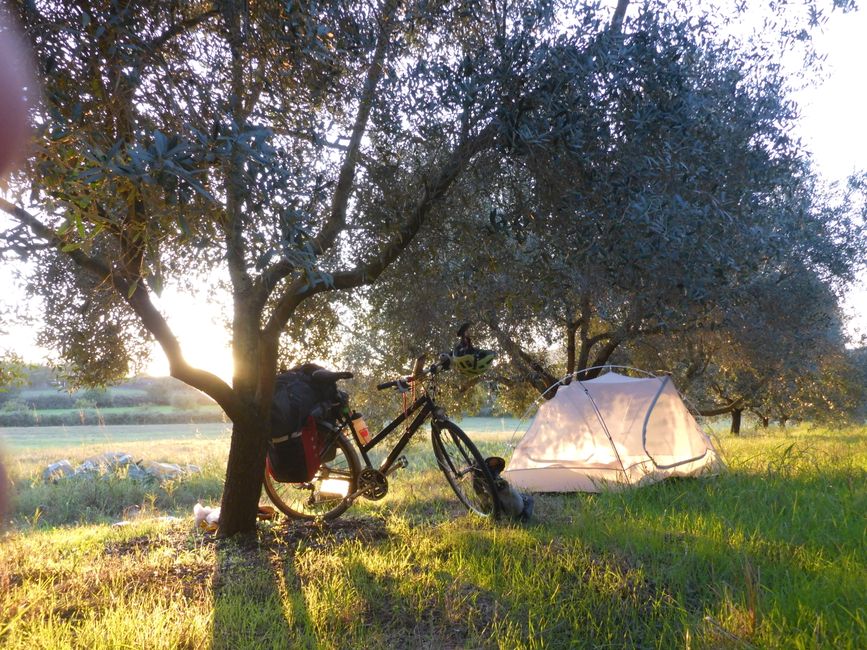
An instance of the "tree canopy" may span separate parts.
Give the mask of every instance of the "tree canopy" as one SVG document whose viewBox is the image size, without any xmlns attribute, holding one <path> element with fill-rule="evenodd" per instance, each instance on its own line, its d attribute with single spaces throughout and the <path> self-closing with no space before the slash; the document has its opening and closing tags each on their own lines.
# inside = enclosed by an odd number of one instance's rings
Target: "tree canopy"
<svg viewBox="0 0 867 650">
<path fill-rule="evenodd" d="M 557 61 L 569 71 L 549 99 L 521 114 L 514 146 L 523 155 L 490 161 L 480 176 L 467 175 L 446 219 L 428 223 L 415 247 L 419 254 L 405 257 L 390 269 L 370 297 L 374 315 L 371 326 L 393 334 L 394 341 L 417 340 L 419 333 L 443 323 L 436 316 L 455 304 L 465 318 L 483 321 L 510 361 L 498 377 L 504 384 L 528 383 L 543 393 L 563 375 L 616 360 L 636 360 L 635 346 L 686 337 L 701 338 L 726 329 L 729 343 L 746 338 L 731 332 L 752 332 L 753 365 L 761 366 L 762 387 L 791 359 L 803 359 L 804 339 L 833 340 L 834 356 L 844 352 L 837 302 L 842 288 L 864 264 L 864 196 L 857 178 L 845 189 L 827 189 L 811 170 L 809 154 L 791 132 L 798 108 L 790 101 L 786 77 L 762 55 L 749 56 L 726 40 L 704 36 L 692 19 L 666 16 L 658 8 L 639 13 L 614 43 L 597 39 Z M 682 349 L 669 344 L 668 355 L 655 355 L 659 369 L 677 370 Z M 718 412 L 721 395 L 706 391 L 702 404 Z M 405 290 L 412 282 L 423 282 L 428 289 L 422 294 Z"/>
</svg>

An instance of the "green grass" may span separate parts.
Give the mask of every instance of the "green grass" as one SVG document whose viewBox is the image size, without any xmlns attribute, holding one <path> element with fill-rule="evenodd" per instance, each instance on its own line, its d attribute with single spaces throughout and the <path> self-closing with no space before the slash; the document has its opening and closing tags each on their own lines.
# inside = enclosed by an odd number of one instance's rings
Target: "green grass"
<svg viewBox="0 0 867 650">
<path fill-rule="evenodd" d="M 39 389 L 33 388 L 25 388 L 16 393 L 23 399 L 25 399 L 42 396 L 51 396 L 61 394 L 66 394 L 66 390 L 58 388 L 43 388 Z M 143 397 L 147 395 L 147 391 L 142 389 L 115 386 L 106 388 L 106 393 L 112 395 L 132 396 Z M 79 391 L 74 394 L 81 394 L 87 391 Z"/>
<path fill-rule="evenodd" d="M 100 413 L 104 415 L 115 414 L 133 415 L 142 411 L 165 414 L 177 412 L 179 409 L 173 406 L 167 405 L 158 405 L 151 404 L 143 406 L 103 407 L 65 408 L 38 409 L 34 412 L 41 416 L 79 414 L 83 411 L 88 412 Z M 188 409 L 183 409 L 207 412 L 218 410 L 220 408 L 214 405 L 201 405 Z"/>
<path fill-rule="evenodd" d="M 222 480 L 228 448 L 230 431 L 225 424 L 194 425 L 140 425 L 101 427 L 76 427 L 24 428 L 3 430 L 9 449 L 7 465 L 16 490 L 12 520 L 17 524 L 35 520 L 44 525 L 68 525 L 81 522 L 110 523 L 126 517 L 130 511 L 186 516 L 197 501 L 218 503 L 222 490 Z M 57 460 L 66 459 L 74 466 L 86 459 L 106 451 L 127 452 L 136 460 L 198 465 L 203 472 L 186 478 L 162 483 L 127 480 L 123 473 L 107 476 L 97 481 L 73 478 L 45 484 L 41 478 L 43 469 Z"/>
<path fill-rule="evenodd" d="M 5 444 L 13 455 L 29 454 L 48 463 L 63 457 L 63 453 L 80 454 L 99 451 L 94 445 L 118 447 L 125 449 L 127 445 L 142 443 L 148 444 L 159 443 L 158 448 L 169 454 L 177 453 L 178 445 L 185 446 L 188 452 L 194 448 L 199 440 L 223 440 L 228 445 L 230 427 L 224 422 L 190 424 L 149 424 L 94 426 L 15 427 L 0 428 L 0 444 Z M 44 454 L 32 455 L 39 450 L 44 450 Z"/>
<path fill-rule="evenodd" d="M 224 412 L 215 404 L 192 405 L 181 408 L 175 406 L 150 404 L 138 406 L 86 407 L 30 409 L 12 412 L 0 411 L 0 431 L 33 427 L 48 428 L 53 426 L 84 427 L 124 426 L 128 425 L 158 423 L 181 423 L 194 422 L 219 423 L 225 420 Z"/>
<path fill-rule="evenodd" d="M 217 648 L 864 648 L 867 643 L 867 429 L 814 430 L 803 429 L 720 439 L 730 471 L 716 478 L 671 481 L 636 491 L 591 495 L 538 495 L 535 522 L 525 526 L 464 516 L 442 477 L 433 469 L 425 442 L 407 450 L 411 467 L 395 477 L 385 500 L 359 503 L 333 525 L 262 523 L 256 540 L 217 543 L 192 529 L 190 501 L 202 494 L 217 500 L 228 437 L 184 436 L 139 440 L 128 430 L 106 448 L 145 454 L 152 459 L 203 464 L 203 476 L 179 481 L 164 493 L 126 493 L 122 477 L 97 483 L 90 493 L 37 484 L 33 474 L 43 460 L 64 454 L 82 457 L 101 447 L 9 446 L 11 472 L 20 492 L 13 527 L 0 542 L 0 646 L 6 648 L 212 647 Z M 493 420 L 462 423 L 482 447 L 502 448 L 514 430 Z M 132 501 L 143 507 L 131 526 L 107 526 Z M 153 519 L 166 513 L 184 517 L 168 523 Z M 35 517 L 34 504 L 45 507 Z"/>
</svg>

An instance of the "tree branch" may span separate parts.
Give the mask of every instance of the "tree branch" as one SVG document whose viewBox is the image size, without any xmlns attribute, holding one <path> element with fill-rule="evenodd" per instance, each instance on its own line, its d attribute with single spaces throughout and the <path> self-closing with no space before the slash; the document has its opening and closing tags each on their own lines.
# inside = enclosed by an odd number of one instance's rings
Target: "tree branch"
<svg viewBox="0 0 867 650">
<path fill-rule="evenodd" d="M 590 337 L 585 338 L 584 341 L 587 345 L 588 355 L 590 349 L 597 344 L 605 340 L 609 340 L 615 336 L 615 332 L 611 331 L 605 331 Z"/>
<path fill-rule="evenodd" d="M 703 408 L 698 411 L 701 416 L 709 417 L 721 415 L 729 413 L 735 410 L 740 409 L 744 406 L 745 398 L 739 398 L 726 405 L 718 406 L 714 406 Z"/>
<path fill-rule="evenodd" d="M 496 339 L 512 358 L 516 362 L 531 371 L 529 381 L 537 391 L 549 400 L 557 392 L 547 390 L 558 383 L 559 379 L 551 374 L 541 363 L 520 347 L 521 346 L 505 333 L 492 318 L 484 321 L 494 334 Z"/>
<path fill-rule="evenodd" d="M 323 146 L 343 152 L 348 152 L 349 148 L 348 144 L 342 144 L 337 141 L 330 141 L 324 136 L 319 136 L 314 132 L 296 129 L 282 128 L 273 128 L 272 130 L 275 136 L 286 136 L 300 139 L 317 146 Z"/>
<path fill-rule="evenodd" d="M 332 203 L 331 214 L 321 230 L 313 241 L 313 248 L 316 254 L 320 255 L 331 247 L 345 224 L 347 207 L 350 197 L 354 180 L 356 167 L 363 136 L 366 130 L 370 114 L 372 109 L 377 87 L 382 76 L 386 52 L 390 39 L 390 35 L 398 5 L 398 0 L 386 0 L 381 21 L 381 31 L 372 60 L 368 68 L 359 102 L 358 110 L 349 143 L 340 171 Z"/>
<path fill-rule="evenodd" d="M 591 366 L 594 367 L 603 366 L 607 364 L 611 356 L 623 340 L 618 337 L 612 336 L 596 355 Z M 585 379 L 592 379 L 600 374 L 601 368 L 599 368 L 589 373 L 585 373 Z"/>
<path fill-rule="evenodd" d="M 30 229 L 33 234 L 46 241 L 52 246 L 60 250 L 68 243 L 54 230 L 40 221 L 26 210 L 0 197 L 0 208 L 15 218 Z M 88 271 L 100 281 L 107 280 L 111 273 L 110 266 L 107 261 L 88 255 L 80 249 L 64 251 L 78 266 Z"/>
<path fill-rule="evenodd" d="M 330 214 L 319 233 L 313 238 L 312 247 L 317 257 L 329 249 L 345 226 L 347 208 L 353 185 L 363 136 L 366 131 L 376 92 L 382 73 L 391 31 L 400 0 L 386 0 L 383 10 L 380 35 L 370 64 L 367 71 L 351 136 L 348 145 L 340 147 L 345 153 L 332 200 Z M 291 300 L 306 284 L 303 279 L 298 279 L 287 288 L 278 302 L 278 326 L 273 315 L 264 331 L 270 332 L 272 338 L 277 336 L 298 304 L 305 296 L 295 301 Z M 264 304 L 274 287 L 294 269 L 283 262 L 278 262 L 262 275 L 254 286 L 256 304 Z M 315 144 L 319 141 L 314 134 L 295 131 L 288 134 L 310 140 Z"/>
<path fill-rule="evenodd" d="M 116 291 L 133 309 L 147 330 L 155 337 L 169 360 L 172 376 L 206 393 L 215 399 L 231 419 L 240 411 L 240 405 L 231 388 L 216 375 L 190 366 L 184 359 L 178 342 L 164 318 L 154 306 L 143 283 L 132 284 L 117 265 L 112 265 L 105 260 L 87 254 L 81 250 L 61 251 L 66 244 L 63 238 L 24 209 L 0 197 L 0 209 L 8 213 L 25 225 L 38 237 L 47 241 L 65 255 L 69 256 L 76 265 L 92 274 L 99 281 L 110 280 Z"/>
<path fill-rule="evenodd" d="M 264 301 L 277 284 L 296 269 L 296 265 L 284 260 L 282 260 L 274 264 L 264 271 L 258 280 L 258 284 L 262 290 L 262 298 Z"/>
<path fill-rule="evenodd" d="M 496 125 L 492 122 L 474 137 L 456 147 L 433 181 L 425 184 L 424 195 L 398 232 L 379 252 L 375 258 L 351 270 L 333 273 L 331 285 L 321 284 L 311 286 L 305 278 L 298 278 L 283 292 L 264 330 L 268 337 L 277 337 L 295 309 L 303 300 L 323 291 L 348 289 L 372 283 L 404 250 L 419 230 L 433 207 L 445 193 L 474 156 L 493 143 L 497 132 Z"/>
<path fill-rule="evenodd" d="M 422 225 L 433 207 L 445 194 L 474 156 L 493 144 L 497 128 L 491 123 L 470 141 L 462 142 L 452 153 L 432 182 L 426 183 L 423 197 L 395 237 L 390 240 L 375 258 L 352 270 L 334 274 L 335 288 L 352 288 L 373 282 L 399 255 L 411 241 Z"/>
<path fill-rule="evenodd" d="M 131 285 L 120 269 L 112 269 L 111 279 L 116 290 L 134 310 L 145 327 L 155 338 L 166 355 L 170 365 L 170 375 L 213 397 L 233 422 L 242 414 L 242 404 L 230 386 L 214 374 L 191 366 L 185 360 L 179 343 L 165 319 L 152 303 L 149 293 L 142 283 Z"/>
<path fill-rule="evenodd" d="M 579 327 L 579 335 L 581 343 L 579 356 L 574 367 L 583 368 L 587 367 L 590 351 L 593 345 L 589 338 L 589 330 L 591 322 L 592 311 L 590 297 L 588 293 L 583 293 L 581 297 L 581 313 L 578 321 Z"/>
<path fill-rule="evenodd" d="M 143 43 L 143 47 L 150 51 L 154 51 L 158 50 L 169 41 L 183 33 L 195 27 L 209 19 L 219 15 L 219 10 L 215 8 L 201 14 L 186 19 L 172 25 L 164 33 L 149 41 Z"/>
<path fill-rule="evenodd" d="M 611 32 L 618 34 L 622 31 L 622 26 L 626 11 L 630 0 L 619 0 L 611 21 Z"/>
<path fill-rule="evenodd" d="M 245 197 L 246 185 L 244 175 L 244 160 L 237 141 L 233 141 L 229 155 L 223 164 L 225 169 L 226 215 L 225 232 L 227 263 L 229 273 L 236 299 L 239 293 L 249 297 L 253 289 L 254 283 L 246 267 L 246 245 L 243 234 L 244 224 L 243 206 Z M 240 17 L 233 12 L 230 5 L 223 5 L 231 57 L 230 68 L 231 95 L 228 102 L 229 114 L 241 134 L 246 125 L 248 119 L 243 106 L 244 82 L 244 64 L 241 43 L 242 43 Z"/>
<path fill-rule="evenodd" d="M 581 322 L 578 321 L 571 321 L 566 323 L 566 337 L 567 359 L 567 364 L 566 371 L 567 375 L 571 375 L 575 371 L 576 357 L 576 335 Z"/>
</svg>

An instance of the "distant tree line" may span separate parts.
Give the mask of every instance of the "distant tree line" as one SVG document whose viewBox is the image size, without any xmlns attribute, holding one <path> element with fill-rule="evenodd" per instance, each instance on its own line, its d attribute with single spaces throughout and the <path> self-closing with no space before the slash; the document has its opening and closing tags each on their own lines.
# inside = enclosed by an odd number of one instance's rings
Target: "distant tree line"
<svg viewBox="0 0 867 650">
<path fill-rule="evenodd" d="M 22 365 L 20 375 L 15 383 L 0 390 L 0 426 L 57 426 L 202 422 L 220 421 L 222 415 L 209 397 L 170 377 L 139 377 L 130 379 L 110 387 L 72 389 L 66 386 L 59 373 L 48 367 Z"/>
</svg>

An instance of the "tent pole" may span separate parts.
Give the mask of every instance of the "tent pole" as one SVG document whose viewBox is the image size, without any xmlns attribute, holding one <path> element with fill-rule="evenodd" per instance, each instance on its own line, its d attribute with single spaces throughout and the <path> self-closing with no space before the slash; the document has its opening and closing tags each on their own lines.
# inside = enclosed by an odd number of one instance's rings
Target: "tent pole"
<svg viewBox="0 0 867 650">
<path fill-rule="evenodd" d="M 621 473 L 624 479 L 624 482 L 628 484 L 625 466 L 607 427 L 598 406 L 590 393 L 582 381 L 576 378 L 577 383 L 581 386 L 591 403 L 598 420 L 603 429 L 604 432 L 609 441 L 621 468 Z"/>
<path fill-rule="evenodd" d="M 653 373 L 637 368 L 630 366 L 605 364 L 601 366 L 593 366 L 579 370 L 567 374 L 554 384 L 549 387 L 527 407 L 521 416 L 508 444 L 508 447 L 515 449 L 520 431 L 531 410 L 541 402 L 550 391 L 564 385 L 568 385 L 567 380 L 575 381 L 581 384 L 581 380 L 578 379 L 579 373 L 584 373 L 591 370 L 606 370 L 610 372 L 613 370 L 626 370 L 645 375 L 649 378 L 656 377 Z M 625 473 L 625 468 L 621 460 L 621 466 Z M 607 431 L 606 434 L 611 439 Z"/>
<path fill-rule="evenodd" d="M 681 465 L 699 460 L 705 457 L 709 451 L 706 445 L 704 452 L 698 456 L 667 465 L 659 465 L 647 449 L 646 445 L 647 439 L 647 428 L 651 414 L 657 403 L 659 398 L 663 391 L 666 385 L 670 380 L 670 376 L 667 375 L 662 379 L 660 387 L 655 396 L 647 412 L 644 422 L 642 432 L 642 440 L 645 453 L 657 469 L 671 469 Z"/>
</svg>

